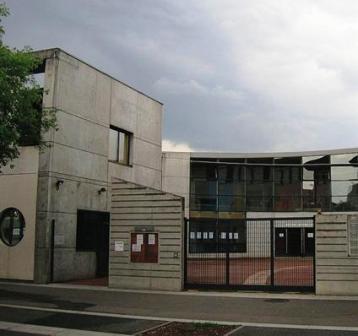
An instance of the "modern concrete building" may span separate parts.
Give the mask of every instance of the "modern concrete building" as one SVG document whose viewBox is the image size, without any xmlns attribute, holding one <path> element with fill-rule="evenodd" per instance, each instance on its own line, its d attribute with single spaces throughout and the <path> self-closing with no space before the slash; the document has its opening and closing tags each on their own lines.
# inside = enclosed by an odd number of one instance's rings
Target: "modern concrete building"
<svg viewBox="0 0 358 336">
<path fill-rule="evenodd" d="M 28 280 L 43 283 L 51 281 L 63 281 L 108 275 L 109 226 L 111 202 L 111 178 L 118 178 L 157 190 L 161 190 L 161 134 L 163 107 L 160 102 L 119 81 L 58 48 L 36 52 L 43 62 L 37 72 L 42 73 L 43 81 L 43 107 L 56 110 L 58 130 L 52 130 L 44 136 L 49 146 L 40 152 L 34 147 L 23 147 L 20 158 L 14 162 L 15 169 L 5 168 L 0 176 L 1 195 L 0 200 L 0 211 L 13 208 L 2 214 L 4 224 L 0 246 L 0 278 Z M 19 219 L 19 215 L 24 219 L 24 224 Z"/>
<path fill-rule="evenodd" d="M 44 135 L 49 146 L 40 152 L 36 147 L 22 147 L 20 157 L 13 162 L 15 168 L 3 167 L 0 179 L 0 278 L 33 281 L 39 283 L 71 281 L 99 278 L 111 287 L 174 290 L 189 288 L 221 288 L 279 290 L 310 290 L 322 294 L 358 294 L 358 148 L 337 150 L 288 153 L 161 153 L 163 104 L 59 49 L 51 49 L 36 52 L 43 61 L 37 72 L 43 77 L 43 107 L 56 110 L 58 129 Z"/>
</svg>

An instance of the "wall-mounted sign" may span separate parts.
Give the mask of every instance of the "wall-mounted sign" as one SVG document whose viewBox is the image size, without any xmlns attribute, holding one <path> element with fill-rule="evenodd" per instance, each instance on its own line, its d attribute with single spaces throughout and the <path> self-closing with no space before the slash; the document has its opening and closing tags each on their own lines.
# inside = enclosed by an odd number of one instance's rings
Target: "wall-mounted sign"
<svg viewBox="0 0 358 336">
<path fill-rule="evenodd" d="M 114 244 L 114 251 L 119 252 L 125 251 L 124 250 L 124 241 L 115 241 Z"/>
<path fill-rule="evenodd" d="M 148 234 L 148 245 L 155 245 L 156 243 L 156 235 L 154 234 Z"/>
<path fill-rule="evenodd" d="M 132 244 L 132 252 L 141 252 L 141 248 L 142 244 Z"/>
<path fill-rule="evenodd" d="M 143 234 L 137 234 L 137 240 L 136 238 L 137 244 L 138 245 L 142 245 L 143 243 Z"/>
<path fill-rule="evenodd" d="M 142 225 L 140 226 L 135 226 L 134 231 L 137 232 L 154 232 L 154 226 L 150 225 Z"/>
</svg>

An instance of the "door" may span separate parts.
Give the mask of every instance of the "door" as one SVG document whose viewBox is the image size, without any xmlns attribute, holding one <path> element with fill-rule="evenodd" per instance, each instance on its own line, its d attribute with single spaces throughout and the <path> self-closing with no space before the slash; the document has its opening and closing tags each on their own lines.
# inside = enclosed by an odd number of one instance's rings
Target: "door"
<svg viewBox="0 0 358 336">
<path fill-rule="evenodd" d="M 314 254 L 315 245 L 314 234 L 314 228 L 305 228 L 305 255 L 308 256 L 313 256 Z"/>
<path fill-rule="evenodd" d="M 287 251 L 286 250 L 287 237 L 287 233 L 285 228 L 276 228 L 275 231 L 275 255 L 278 256 L 282 256 L 286 255 Z"/>
<path fill-rule="evenodd" d="M 290 256 L 299 256 L 302 254 L 301 249 L 301 228 L 288 228 L 287 231 L 287 254 Z"/>
<path fill-rule="evenodd" d="M 76 250 L 86 252 L 96 252 L 96 277 L 104 277 L 108 276 L 109 250 L 109 213 L 96 211 L 82 210 L 78 210 L 76 243 Z"/>
</svg>

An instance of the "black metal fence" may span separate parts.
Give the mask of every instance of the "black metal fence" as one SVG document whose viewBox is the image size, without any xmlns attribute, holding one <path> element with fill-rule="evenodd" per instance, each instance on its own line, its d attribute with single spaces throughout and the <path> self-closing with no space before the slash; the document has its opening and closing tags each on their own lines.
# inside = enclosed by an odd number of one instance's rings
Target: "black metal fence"
<svg viewBox="0 0 358 336">
<path fill-rule="evenodd" d="M 313 291 L 315 282 L 314 259 L 314 217 L 306 218 L 279 218 L 220 220 L 192 219 L 186 223 L 185 234 L 185 282 L 186 288 L 217 288 L 279 290 Z"/>
</svg>

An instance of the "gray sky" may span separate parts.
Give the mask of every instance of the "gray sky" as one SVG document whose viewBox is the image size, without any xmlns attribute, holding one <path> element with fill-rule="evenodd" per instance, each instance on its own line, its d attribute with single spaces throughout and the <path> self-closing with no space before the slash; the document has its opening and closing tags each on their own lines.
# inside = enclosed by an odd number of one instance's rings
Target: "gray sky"
<svg viewBox="0 0 358 336">
<path fill-rule="evenodd" d="M 246 152 L 253 151 L 280 151 L 358 147 L 358 0 L 302 0 L 298 1 L 276 0 L 208 0 L 196 1 L 153 0 L 6 0 L 12 15 L 3 22 L 6 29 L 5 42 L 12 47 L 30 46 L 35 49 L 60 47 L 117 78 L 162 101 L 165 105 L 163 135 L 167 148 L 230 151 Z"/>
</svg>

